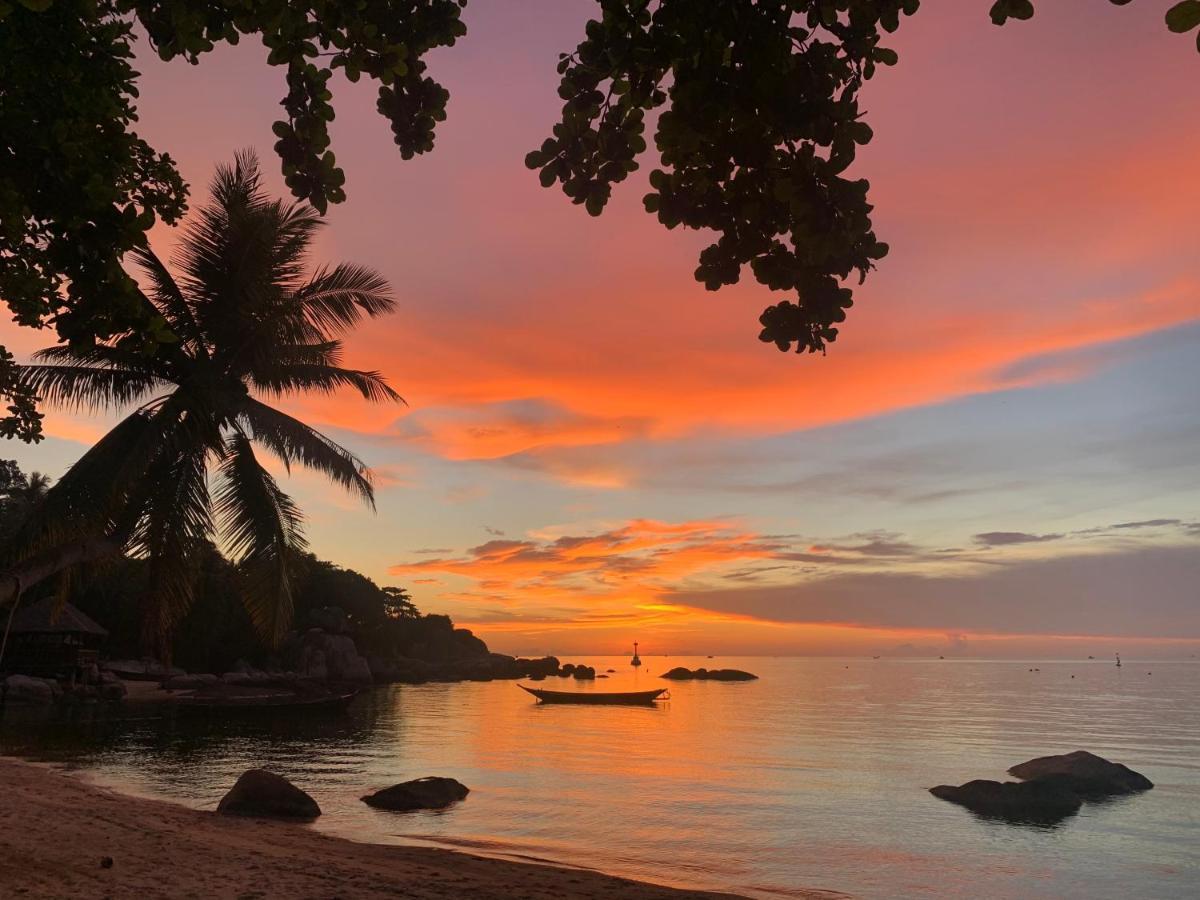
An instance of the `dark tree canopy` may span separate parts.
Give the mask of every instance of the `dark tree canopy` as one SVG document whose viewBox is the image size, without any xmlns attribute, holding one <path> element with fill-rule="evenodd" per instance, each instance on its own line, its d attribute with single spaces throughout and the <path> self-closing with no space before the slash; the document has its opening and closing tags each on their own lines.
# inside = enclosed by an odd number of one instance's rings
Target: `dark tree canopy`
<svg viewBox="0 0 1200 900">
<path fill-rule="evenodd" d="M 586 25 L 584 41 L 559 61 L 564 114 L 548 139 L 526 159 L 547 187 L 559 182 L 570 199 L 599 215 L 615 185 L 635 170 L 646 149 L 645 120 L 655 113 L 658 159 L 645 205 L 664 225 L 712 230 L 718 237 L 701 255 L 695 276 L 712 290 L 737 281 L 746 264 L 761 284 L 789 296 L 763 311 L 761 338 L 783 350 L 818 351 L 834 340 L 853 298 L 847 280 L 863 278 L 888 248 L 872 231 L 867 180 L 844 177 L 858 147 L 872 138 L 858 104 L 858 91 L 879 65 L 894 65 L 898 57 L 882 40 L 919 7 L 918 0 L 598 0 L 599 17 Z M 187 190 L 170 155 L 140 139 L 134 130 L 138 74 L 131 66 L 135 36 L 143 33 L 162 59 L 197 63 L 215 46 L 251 36 L 265 45 L 267 64 L 283 68 L 283 117 L 273 125 L 283 174 L 294 196 L 321 211 L 345 198 L 345 178 L 330 147 L 328 124 L 334 117 L 331 75 L 340 68 L 351 82 L 366 76 L 377 83 L 379 112 L 389 120 L 401 158 L 432 150 L 436 123 L 445 118 L 448 93 L 427 74 L 425 54 L 466 34 L 457 0 L 0 0 L 0 296 L 23 326 L 55 326 L 60 339 L 81 352 L 100 340 L 151 356 L 178 339 L 162 317 L 147 309 L 121 263 L 156 221 L 177 222 L 185 210 Z M 41 425 L 35 397 L 14 380 L 13 359 L 0 347 L 0 390 L 10 415 L 0 420 L 0 435 L 37 441 Z M 1185 34 L 1200 26 L 1200 0 L 1182 0 L 1165 13 L 1169 30 Z M 1033 16 L 1032 0 L 995 0 L 990 13 L 995 24 Z"/>
<path fill-rule="evenodd" d="M 764 287 L 792 295 L 762 311 L 760 339 L 784 351 L 821 352 L 836 336 L 854 297 L 846 282 L 855 274 L 860 282 L 889 249 L 873 232 L 867 180 L 844 177 L 858 147 L 873 137 L 859 107 L 858 92 L 880 65 L 896 65 L 899 56 L 882 41 L 919 8 L 919 0 L 758 0 L 754 2 L 695 2 L 691 0 L 599 0 L 601 18 L 587 23 L 584 41 L 560 59 L 562 116 L 540 148 L 528 154 L 525 164 L 539 170 L 543 187 L 561 183 L 564 194 L 596 216 L 604 209 L 614 185 L 636 170 L 646 146 L 646 115 L 659 110 L 655 139 L 659 165 L 651 171 L 644 206 L 668 228 L 679 226 L 714 231 L 718 239 L 701 253 L 695 277 L 711 290 L 737 282 L 746 264 Z M 1200 0 L 1185 0 L 1166 14 L 1171 31 L 1185 31 L 1200 25 Z M 993 23 L 1032 17 L 1031 0 L 997 0 L 990 10 Z"/>
<path fill-rule="evenodd" d="M 371 0 L 352 4 L 329 0 L 171 0 L 162 3 L 115 0 L 0 0 L 0 295 L 21 326 L 54 325 L 60 339 L 81 351 L 100 341 L 119 338 L 124 349 L 152 355 L 177 339 L 162 316 L 148 309 L 122 263 L 129 251 L 146 246 L 146 235 L 157 219 L 175 224 L 186 209 L 187 189 L 171 157 L 151 147 L 134 132 L 138 74 L 131 66 L 137 25 L 163 60 L 182 58 L 194 64 L 217 45 L 252 35 L 265 44 L 267 63 L 284 69 L 283 117 L 273 125 L 285 179 L 294 195 L 320 211 L 344 199 L 344 176 L 330 147 L 328 124 L 335 116 L 328 82 L 338 68 L 353 82 L 365 76 L 378 83 L 378 110 L 389 120 L 402 158 L 432 149 L 434 124 L 444 118 L 448 92 L 425 74 L 424 54 L 434 47 L 451 45 L 466 31 L 459 17 L 464 0 Z M 38 440 L 41 420 L 33 396 L 16 381 L 11 358 L 0 347 L 0 394 L 7 398 L 9 416 L 0 421 L 0 435 Z"/>
</svg>

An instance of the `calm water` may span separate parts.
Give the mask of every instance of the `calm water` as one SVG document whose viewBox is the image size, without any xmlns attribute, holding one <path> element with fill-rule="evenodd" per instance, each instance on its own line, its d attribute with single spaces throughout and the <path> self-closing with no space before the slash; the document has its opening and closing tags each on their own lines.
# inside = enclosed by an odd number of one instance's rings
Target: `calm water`
<svg viewBox="0 0 1200 900">
<path fill-rule="evenodd" d="M 9 711 L 0 724 L 0 748 L 85 769 L 101 783 L 210 810 L 242 770 L 259 765 L 286 775 L 315 796 L 326 813 L 311 827 L 367 842 L 430 842 L 485 853 L 564 862 L 681 886 L 721 888 L 761 897 L 786 896 L 797 888 L 825 888 L 863 897 L 1172 898 L 1200 896 L 1200 663 L 1131 662 L 1118 671 L 1109 661 L 1031 662 L 722 658 L 706 664 L 750 669 L 763 677 L 755 683 L 675 683 L 670 701 L 654 709 L 537 706 L 511 682 L 389 687 L 358 699 L 346 713 L 216 723 L 128 709 L 120 715 L 32 716 Z M 1090 807 L 1055 829 L 989 822 L 926 794 L 929 785 L 1003 776 L 1005 768 L 1030 757 L 1082 748 L 1122 761 L 1147 774 L 1158 787 L 1142 795 Z M 396 814 L 373 810 L 357 800 L 367 790 L 430 774 L 455 776 L 473 789 L 467 801 L 441 813 Z M 704 665 L 693 658 L 649 659 L 650 671 L 632 674 L 625 658 L 585 660 L 618 673 L 595 689 L 661 686 L 655 675 L 673 665 Z M 545 686 L 575 688 L 576 682 L 550 679 Z"/>
</svg>

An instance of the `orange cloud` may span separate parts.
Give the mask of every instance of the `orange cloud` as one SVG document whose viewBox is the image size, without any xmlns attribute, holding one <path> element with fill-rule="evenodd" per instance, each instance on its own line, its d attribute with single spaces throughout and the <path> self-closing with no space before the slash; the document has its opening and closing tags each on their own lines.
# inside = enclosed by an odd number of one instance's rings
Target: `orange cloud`
<svg viewBox="0 0 1200 900">
<path fill-rule="evenodd" d="M 413 351 L 394 381 L 409 397 L 414 412 L 404 418 L 341 398 L 306 398 L 296 404 L 311 420 L 407 443 L 451 460 L 489 459 L 521 453 L 547 455 L 546 472 L 568 481 L 599 486 L 624 486 L 630 478 L 616 463 L 601 460 L 582 468 L 551 459 L 554 449 L 612 445 L 635 439 L 665 440 L 703 434 L 762 435 L 827 425 L 973 394 L 1081 377 L 1095 369 L 1076 362 L 1071 368 L 1039 369 L 1017 380 L 1010 373 L 1027 359 L 1105 345 L 1200 319 L 1200 280 L 1182 278 L 1134 297 L 1117 292 L 1093 297 L 1064 309 L 1040 309 L 1035 320 L 1007 309 L 965 306 L 953 311 L 930 310 L 919 331 L 905 317 L 920 301 L 878 297 L 825 358 L 783 356 L 756 343 L 714 306 L 702 330 L 696 327 L 677 339 L 694 357 L 677 359 L 667 335 L 605 333 L 579 323 L 591 343 L 569 359 L 557 352 L 557 335 L 490 329 L 487 335 L 459 335 L 464 346 L 489 343 L 488 358 L 448 350 L 429 334 L 413 333 Z M 687 293 L 678 283 L 648 288 L 643 302 L 682 308 Z M 355 350 L 366 357 L 360 364 L 388 369 L 388 359 L 367 346 Z M 746 308 L 733 297 L 705 301 L 729 304 L 741 317 Z"/>
<path fill-rule="evenodd" d="M 590 535 L 518 540 L 496 539 L 472 548 L 463 557 L 429 559 L 391 567 L 391 575 L 412 575 L 432 572 L 469 578 L 487 591 L 519 592 L 526 599 L 554 597 L 574 588 L 606 592 L 618 591 L 628 599 L 649 598 L 664 585 L 695 572 L 741 561 L 767 559 L 780 551 L 780 545 L 720 521 L 669 523 L 636 519 L 620 527 Z"/>
<path fill-rule="evenodd" d="M 330 399 L 305 402 L 313 417 L 368 434 L 400 440 L 449 459 L 492 459 L 513 454 L 542 455 L 550 476 L 587 485 L 626 486 L 630 475 L 612 462 L 570 466 L 552 457 L 556 449 L 717 434 L 760 435 L 827 425 L 974 394 L 1087 376 L 1095 366 L 1044 367 L 1017 381 L 1007 374 L 1023 360 L 1121 341 L 1200 319 L 1200 283 L 1191 264 L 1190 223 L 1200 200 L 1200 181 L 1191 174 L 1195 127 L 1169 116 L 1134 135 L 1100 143 L 1047 145 L 1039 129 L 1007 135 L 1011 143 L 983 144 L 966 154 L 953 142 L 922 138 L 938 155 L 924 160 L 896 134 L 864 153 L 860 174 L 871 177 L 883 233 L 894 250 L 862 288 L 840 338 L 824 359 L 780 354 L 756 341 L 755 314 L 776 298 L 746 275 L 742 283 L 710 294 L 689 280 L 703 235 L 662 232 L 657 223 L 620 198 L 598 223 L 560 219 L 558 208 L 496 171 L 493 231 L 518 227 L 524 240 L 505 245 L 508 280 L 486 283 L 460 305 L 401 296 L 401 312 L 384 329 L 355 336 L 353 356 L 388 373 L 413 406 L 406 419 Z M 531 248 L 540 222 L 553 249 L 553 263 Z M 586 249 L 573 254 L 570 237 Z"/>
</svg>

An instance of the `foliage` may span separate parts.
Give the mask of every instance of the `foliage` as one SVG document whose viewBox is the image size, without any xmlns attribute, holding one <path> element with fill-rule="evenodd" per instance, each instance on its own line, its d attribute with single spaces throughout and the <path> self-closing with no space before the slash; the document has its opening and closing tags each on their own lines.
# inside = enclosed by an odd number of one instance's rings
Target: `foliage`
<svg viewBox="0 0 1200 900">
<path fill-rule="evenodd" d="M 712 230 L 719 237 L 701 253 L 695 277 L 711 290 L 736 282 L 747 264 L 760 284 L 795 296 L 767 307 L 760 317 L 760 340 L 800 352 L 825 351 L 854 300 L 847 279 L 856 274 L 860 283 L 889 249 L 872 231 L 867 180 L 844 178 L 858 148 L 873 137 L 859 106 L 859 91 L 880 66 L 896 65 L 899 55 L 881 41 L 919 7 L 919 0 L 771 0 L 698 3 L 687 0 L 599 0 L 601 18 L 587 22 L 584 40 L 558 63 L 562 116 L 540 148 L 526 155 L 526 165 L 538 170 L 543 187 L 560 183 L 565 194 L 595 216 L 602 212 L 614 186 L 635 171 L 646 148 L 646 116 L 658 112 L 655 140 L 660 165 L 651 171 L 644 206 L 666 226 Z M 990 13 L 995 23 L 1033 16 L 1031 0 L 997 0 Z M 1200 24 L 1200 0 L 1186 0 L 1167 14 L 1172 31 Z"/>
<path fill-rule="evenodd" d="M 357 572 L 320 559 L 307 553 L 298 565 L 297 579 L 304 586 L 297 590 L 295 598 L 297 622 L 311 624 L 318 624 L 313 618 L 314 614 L 328 607 L 337 607 L 345 614 L 346 624 L 353 628 L 375 627 L 387 621 L 389 597 L 374 581 Z"/>
<path fill-rule="evenodd" d="M 52 320 L 61 338 L 82 347 L 97 339 L 131 332 L 148 345 L 167 338 L 162 318 L 145 310 L 120 262 L 124 254 L 145 242 L 145 234 L 157 219 L 174 223 L 184 208 L 186 190 L 171 158 L 152 149 L 132 131 L 137 73 L 132 69 L 131 24 L 87 0 L 61 0 L 52 4 L 28 2 L 16 10 L 0 1 L 0 174 L 0 293 L 18 324 L 39 327 Z M 10 398 L 10 415 L 3 427 L 5 435 L 36 441 L 40 436 L 40 415 L 15 380 L 15 372 L 8 361 L 0 369 L 0 391 Z"/>
<path fill-rule="evenodd" d="M 0 547 L 6 544 L 18 531 L 27 519 L 30 513 L 44 498 L 52 481 L 47 475 L 35 471 L 27 474 L 22 471 L 15 460 L 0 460 Z"/>
<path fill-rule="evenodd" d="M 388 586 L 381 589 L 387 598 L 384 602 L 384 611 L 387 618 L 393 620 L 412 619 L 420 615 L 407 590 L 401 587 Z"/>
<path fill-rule="evenodd" d="M 434 126 L 444 118 L 448 92 L 426 74 L 425 54 L 434 47 L 451 45 L 466 32 L 459 16 L 464 0 L 372 0 L 366 3 L 340 3 L 329 0 L 169 0 L 0 0 L 0 291 L 19 324 L 40 327 L 52 322 L 60 337 L 81 353 L 98 340 L 123 339 L 123 349 L 151 354 L 176 338 L 163 317 L 144 304 L 121 262 L 127 253 L 146 246 L 146 234 L 157 220 L 175 224 L 185 210 L 187 190 L 171 157 L 153 149 L 133 131 L 138 73 L 130 66 L 136 24 L 162 59 L 195 62 L 220 43 L 236 44 L 244 34 L 259 37 L 267 49 L 267 64 L 285 69 L 284 116 L 273 125 L 285 177 L 293 194 L 321 211 L 344 198 L 344 176 L 330 147 L 328 124 L 335 117 L 329 81 L 338 68 L 353 82 L 364 76 L 378 83 L 378 111 L 389 121 L 403 159 L 432 149 Z M 40 414 L 0 349 L 0 395 L 8 398 L 10 416 L 0 422 L 0 435 L 40 440 Z"/>
<path fill-rule="evenodd" d="M 199 552 L 196 601 L 180 621 L 171 641 L 172 662 L 191 672 L 225 672 L 242 660 L 260 667 L 281 664 L 253 626 L 243 603 L 244 584 L 236 567 L 209 543 Z M 390 617 L 391 592 L 405 593 L 402 588 L 381 588 L 366 576 L 305 553 L 294 561 L 294 606 L 296 626 L 301 629 L 320 624 L 331 609 L 345 614 L 345 625 L 362 649 L 412 644 L 414 637 L 447 631 L 443 616 L 422 616 L 414 606 L 403 620 Z M 148 561 L 124 557 L 81 580 L 73 589 L 69 600 L 110 630 L 103 650 L 109 658 L 136 657 L 160 651 L 155 645 L 145 645 L 138 611 L 153 596 Z"/>
<path fill-rule="evenodd" d="M 352 83 L 365 76 L 377 83 L 377 109 L 388 120 L 403 159 L 432 149 L 436 124 L 445 118 L 448 92 L 427 74 L 426 55 L 463 37 L 462 0 L 221 0 L 0 0 L 0 295 L 22 325 L 53 325 L 78 353 L 98 342 L 118 341 L 125 351 L 153 355 L 179 338 L 159 313 L 143 303 L 120 261 L 144 245 L 154 221 L 176 222 L 185 211 L 186 189 L 171 157 L 151 147 L 133 131 L 138 74 L 130 66 L 136 24 L 162 59 L 197 62 L 214 47 L 254 35 L 266 46 L 268 64 L 285 69 L 284 116 L 273 125 L 285 178 L 294 196 L 321 211 L 344 199 L 345 176 L 331 150 L 328 123 L 334 119 L 332 75 L 340 69 Z M 872 137 L 858 104 L 858 90 L 880 65 L 895 65 L 898 55 L 881 41 L 920 0 L 599 0 L 600 18 L 587 22 L 585 39 L 559 62 L 563 115 L 550 137 L 526 159 L 547 187 L 559 182 L 570 199 L 597 215 L 646 150 L 646 115 L 659 115 L 655 138 L 659 157 L 645 205 L 665 226 L 711 229 L 719 236 L 701 255 L 696 277 L 712 290 L 736 281 L 746 264 L 765 287 L 793 295 L 762 312 L 760 338 L 784 350 L 823 351 L 854 299 L 846 279 L 863 278 L 888 249 L 872 232 L 866 180 L 843 177 L 858 148 Z M 11 358 L 0 347 L 0 392 L 9 407 L 0 435 L 39 440 L 41 419 L 33 398 L 16 380 Z M 1200 0 L 1172 4 L 1165 19 L 1170 30 L 1184 34 L 1200 26 Z M 995 0 L 990 15 L 997 24 L 1033 16 L 1033 0 Z"/>
<path fill-rule="evenodd" d="M 238 567 L 244 601 L 255 625 L 270 642 L 280 639 L 291 619 L 293 556 L 305 548 L 300 511 L 257 458 L 256 443 L 282 461 L 315 469 L 372 505 L 371 474 L 357 457 L 325 436 L 261 400 L 351 387 L 373 402 L 400 400 L 378 373 L 341 367 L 341 336 L 364 318 L 386 314 L 393 306 L 386 281 L 368 269 L 344 264 L 306 274 L 306 252 L 322 221 L 310 207 L 271 200 L 262 191 L 256 160 L 241 154 L 233 166 L 218 169 L 210 201 L 185 228 L 171 270 L 147 247 L 133 253 L 149 285 L 141 300 L 165 320 L 178 339 L 150 357 L 118 340 L 83 349 L 62 345 L 38 353 L 39 364 L 21 367 L 21 380 L 49 403 L 94 411 L 136 408 L 67 471 L 25 528 L 25 550 L 100 535 L 115 539 L 133 555 L 147 560 L 151 589 L 143 617 L 148 637 L 165 644 L 173 627 L 190 607 L 201 560 L 212 534 L 219 533 Z"/>
</svg>

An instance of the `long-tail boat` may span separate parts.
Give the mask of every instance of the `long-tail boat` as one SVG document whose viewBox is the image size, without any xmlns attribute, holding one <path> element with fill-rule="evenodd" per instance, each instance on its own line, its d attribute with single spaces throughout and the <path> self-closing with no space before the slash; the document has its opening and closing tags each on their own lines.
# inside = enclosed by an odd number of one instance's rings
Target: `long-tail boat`
<svg viewBox="0 0 1200 900">
<path fill-rule="evenodd" d="M 523 685 L 517 686 L 534 696 L 542 703 L 599 705 L 652 705 L 656 700 L 665 699 L 666 688 L 631 692 L 557 691 L 530 688 Z"/>
<path fill-rule="evenodd" d="M 355 689 L 309 693 L 277 691 L 241 690 L 233 689 L 209 692 L 201 690 L 175 699 L 172 705 L 178 710 L 190 712 L 281 711 L 302 710 L 310 712 L 345 709 L 358 693 Z"/>
</svg>

